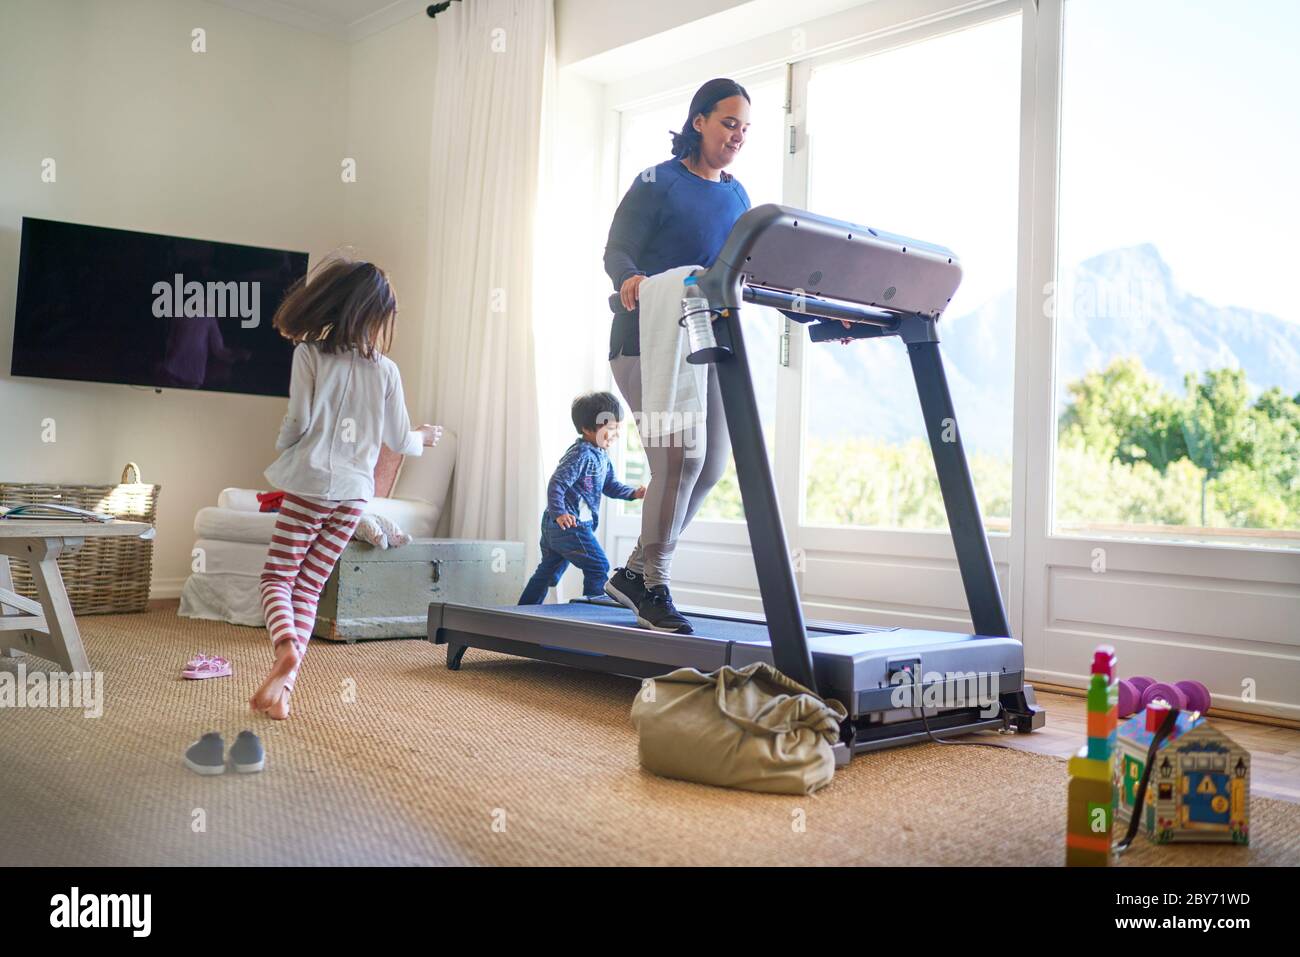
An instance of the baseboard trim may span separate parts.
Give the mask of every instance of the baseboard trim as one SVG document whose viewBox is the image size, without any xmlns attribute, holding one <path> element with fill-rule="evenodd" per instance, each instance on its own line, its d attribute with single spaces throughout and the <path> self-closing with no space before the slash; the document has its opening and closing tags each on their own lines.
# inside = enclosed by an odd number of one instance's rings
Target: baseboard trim
<svg viewBox="0 0 1300 957">
<path fill-rule="evenodd" d="M 155 579 L 151 582 L 150 595 L 150 600 L 175 599 L 179 598 L 186 578 L 173 578 L 171 579 Z"/>
</svg>

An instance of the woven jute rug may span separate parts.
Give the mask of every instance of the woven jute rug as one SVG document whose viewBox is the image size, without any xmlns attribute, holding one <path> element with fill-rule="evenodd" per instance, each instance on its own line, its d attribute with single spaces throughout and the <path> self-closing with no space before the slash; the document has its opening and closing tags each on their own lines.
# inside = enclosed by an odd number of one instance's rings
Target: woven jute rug
<svg viewBox="0 0 1300 957">
<path fill-rule="evenodd" d="M 746 865 L 1058 865 L 1062 863 L 1067 771 L 1060 759 L 995 748 L 922 745 L 857 757 L 826 789 L 812 797 L 765 796 L 661 779 L 640 770 L 629 712 L 636 682 L 470 650 L 460 673 L 446 670 L 443 649 L 419 640 L 312 646 L 299 681 L 291 720 L 276 723 L 247 711 L 246 700 L 269 664 L 269 646 L 263 630 L 179 618 L 169 607 L 144 614 L 85 618 L 80 621 L 91 664 L 103 674 L 103 714 L 92 718 L 73 708 L 0 707 L 0 811 L 5 819 L 0 864 L 43 865 L 227 864 Z M 1252 847 L 1135 845 L 1122 864 L 1289 865 L 1300 863 L 1300 805 L 1258 798 L 1252 801 Z M 246 727 L 258 731 L 268 750 L 268 768 L 260 774 L 199 777 L 182 766 L 183 749 L 205 731 L 221 730 L 228 744 Z M 179 678 L 183 663 L 196 652 L 224 655 L 234 662 L 234 677 L 192 682 Z M 52 667 L 33 658 L 0 659 L 0 669 L 11 672 Z"/>
</svg>

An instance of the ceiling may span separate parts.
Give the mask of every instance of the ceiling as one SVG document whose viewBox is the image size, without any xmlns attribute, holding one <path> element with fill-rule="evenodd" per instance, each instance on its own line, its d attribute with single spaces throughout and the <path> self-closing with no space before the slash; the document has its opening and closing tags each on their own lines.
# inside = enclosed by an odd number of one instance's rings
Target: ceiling
<svg viewBox="0 0 1300 957">
<path fill-rule="evenodd" d="M 387 28 L 412 16 L 423 15 L 429 0 L 212 0 L 230 8 L 302 29 L 333 36 L 343 40 L 353 41 Z"/>
</svg>

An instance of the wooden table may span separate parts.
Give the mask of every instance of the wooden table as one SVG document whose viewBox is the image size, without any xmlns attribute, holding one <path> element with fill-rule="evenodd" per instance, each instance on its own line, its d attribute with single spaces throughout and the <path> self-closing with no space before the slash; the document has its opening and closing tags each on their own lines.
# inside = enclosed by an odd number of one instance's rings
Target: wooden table
<svg viewBox="0 0 1300 957">
<path fill-rule="evenodd" d="M 0 652 L 12 656 L 25 652 L 62 664 L 69 672 L 90 672 L 90 667 L 57 563 L 58 557 L 79 547 L 90 537 L 141 536 L 153 532 L 150 524 L 138 522 L 114 521 L 105 523 L 55 520 L 0 520 Z M 28 562 L 39 598 L 36 602 L 14 592 L 9 562 L 11 558 Z"/>
</svg>

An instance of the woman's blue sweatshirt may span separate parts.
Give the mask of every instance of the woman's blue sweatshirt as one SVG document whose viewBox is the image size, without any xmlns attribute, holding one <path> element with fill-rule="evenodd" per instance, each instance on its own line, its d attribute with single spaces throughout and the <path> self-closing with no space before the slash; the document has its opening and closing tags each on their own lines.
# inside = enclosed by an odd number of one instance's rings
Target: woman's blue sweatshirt
<svg viewBox="0 0 1300 957">
<path fill-rule="evenodd" d="M 695 264 L 705 267 L 712 265 L 737 219 L 750 208 L 750 199 L 739 181 L 725 172 L 718 183 L 698 176 L 688 170 L 679 158 L 673 158 L 639 173 L 619 205 L 612 221 L 604 256 L 604 266 L 616 289 L 609 302 L 615 314 L 611 331 L 610 359 L 620 354 L 639 355 L 638 313 L 624 311 L 617 292 L 631 275 L 653 275 L 677 267 Z"/>
</svg>

